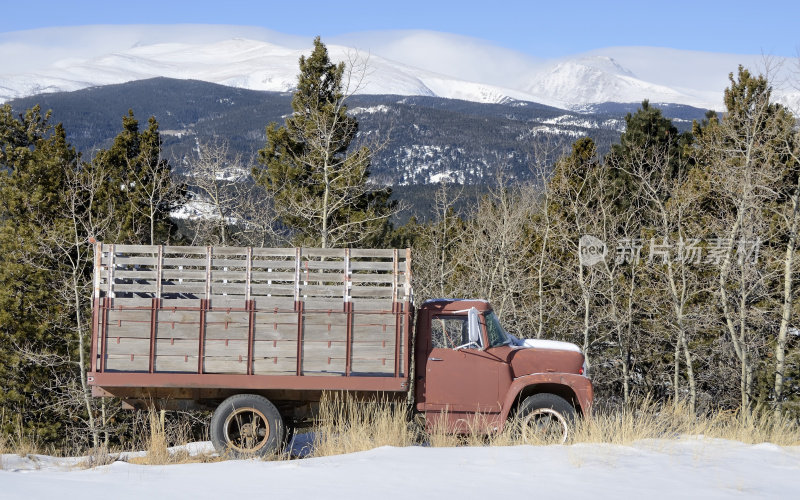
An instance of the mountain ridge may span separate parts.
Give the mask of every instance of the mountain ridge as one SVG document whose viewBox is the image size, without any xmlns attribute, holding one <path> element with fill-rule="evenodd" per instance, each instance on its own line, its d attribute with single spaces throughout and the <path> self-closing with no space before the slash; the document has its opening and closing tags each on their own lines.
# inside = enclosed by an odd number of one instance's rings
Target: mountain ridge
<svg viewBox="0 0 800 500">
<path fill-rule="evenodd" d="M 409 30 L 334 37 L 327 42 L 333 59 L 349 61 L 355 53 L 368 60 L 366 85 L 357 90 L 361 94 L 425 95 L 485 102 L 528 101 L 573 110 L 605 102 L 641 102 L 645 97 L 654 103 L 672 103 L 721 110 L 723 90 L 728 83 L 727 77 L 740 63 L 757 71 L 761 62 L 757 56 L 706 53 L 651 47 L 611 47 L 556 60 L 542 60 L 477 39 L 423 30 Z M 162 76 L 171 78 L 194 79 L 257 90 L 288 91 L 294 88 L 298 57 L 310 51 L 310 43 L 298 37 L 247 26 L 186 25 L 168 26 L 133 25 L 129 26 L 86 26 L 0 34 L 0 56 L 12 70 L 0 76 L 0 102 L 41 92 L 64 91 Z M 791 107 L 800 107 L 800 91 L 776 88 L 775 98 Z"/>
</svg>

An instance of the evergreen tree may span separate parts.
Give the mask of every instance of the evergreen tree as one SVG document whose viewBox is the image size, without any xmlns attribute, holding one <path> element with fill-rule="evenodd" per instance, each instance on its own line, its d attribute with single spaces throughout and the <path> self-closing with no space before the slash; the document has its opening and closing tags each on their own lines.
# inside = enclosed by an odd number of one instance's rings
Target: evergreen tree
<svg viewBox="0 0 800 500">
<path fill-rule="evenodd" d="M 129 110 L 128 115 L 122 118 L 122 130 L 115 138 L 110 148 L 99 152 L 92 163 L 92 168 L 102 171 L 106 181 L 98 197 L 95 210 L 115 212 L 115 226 L 109 230 L 103 239 L 119 243 L 156 244 L 169 241 L 176 229 L 168 214 L 183 202 L 184 188 L 174 183 L 171 177 L 171 165 L 161 157 L 161 142 L 158 122 L 150 116 L 147 129 L 141 132 L 133 111 Z"/>
<path fill-rule="evenodd" d="M 350 146 L 358 131 L 358 121 L 347 114 L 344 76 L 346 68 L 343 62 L 337 65 L 330 61 L 326 47 L 317 36 L 311 57 L 300 56 L 297 88 L 292 101 L 293 114 L 285 120 L 285 126 L 278 127 L 274 122 L 267 127 L 267 145 L 259 151 L 259 162 L 266 167 L 254 169 L 254 175 L 274 195 L 276 209 L 298 244 L 328 247 L 370 244 L 386 232 L 388 218 L 393 209 L 389 189 L 374 189 L 369 184 L 369 170 L 372 152 L 365 146 L 350 152 Z"/>
<path fill-rule="evenodd" d="M 66 174 L 77 167 L 78 155 L 67 142 L 63 127 L 49 125 L 49 114 L 43 115 L 37 106 L 15 119 L 9 105 L 0 108 L 0 280 L 4 284 L 0 291 L 0 407 L 6 418 L 2 423 L 7 431 L 21 427 L 26 437 L 34 436 L 42 442 L 51 442 L 64 438 L 60 434 L 62 426 L 53 403 L 54 390 L 50 362 L 55 359 L 68 359 L 72 356 L 70 331 L 61 324 L 65 306 L 53 281 L 53 271 L 64 264 L 47 251 L 49 232 L 65 230 L 60 214 L 67 189 Z"/>
</svg>

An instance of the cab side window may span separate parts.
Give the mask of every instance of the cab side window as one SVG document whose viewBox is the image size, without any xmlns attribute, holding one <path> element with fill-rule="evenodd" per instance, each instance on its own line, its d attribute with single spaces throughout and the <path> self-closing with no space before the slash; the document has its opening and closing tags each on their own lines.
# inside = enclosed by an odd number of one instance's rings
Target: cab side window
<svg viewBox="0 0 800 500">
<path fill-rule="evenodd" d="M 437 315 L 432 318 L 431 325 L 432 348 L 447 348 L 451 349 L 460 346 L 469 342 L 468 328 L 467 323 L 467 316 L 463 315 L 456 316 L 452 315 Z"/>
</svg>

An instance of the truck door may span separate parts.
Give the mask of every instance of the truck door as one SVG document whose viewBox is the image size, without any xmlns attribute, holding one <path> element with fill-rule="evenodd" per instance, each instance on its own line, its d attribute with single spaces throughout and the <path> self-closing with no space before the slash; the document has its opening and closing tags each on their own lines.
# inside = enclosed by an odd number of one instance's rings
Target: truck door
<svg viewBox="0 0 800 500">
<path fill-rule="evenodd" d="M 425 384 L 423 408 L 427 411 L 445 410 L 449 412 L 490 413 L 499 412 L 501 406 L 499 395 L 499 369 L 503 360 L 482 349 L 482 336 L 470 341 L 469 314 L 432 314 L 430 344 L 425 365 Z M 477 314 L 473 320 L 473 331 L 479 323 Z"/>
</svg>

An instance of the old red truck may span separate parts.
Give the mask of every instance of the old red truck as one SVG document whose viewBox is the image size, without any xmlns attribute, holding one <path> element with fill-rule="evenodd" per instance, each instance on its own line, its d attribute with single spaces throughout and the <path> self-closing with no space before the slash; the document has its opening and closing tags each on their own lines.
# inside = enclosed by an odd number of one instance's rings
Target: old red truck
<svg viewBox="0 0 800 500">
<path fill-rule="evenodd" d="M 572 343 L 538 340 L 521 340 L 505 331 L 488 301 L 448 299 L 428 300 L 415 309 L 412 298 L 410 249 L 247 248 L 121 245 L 96 243 L 91 364 L 88 378 L 95 396 L 117 397 L 135 408 L 154 403 L 163 408 L 214 408 L 210 426 L 211 439 L 219 452 L 268 454 L 280 447 L 289 429 L 311 422 L 323 391 L 350 391 L 358 397 L 404 401 L 413 397 L 413 409 L 423 415 L 428 425 L 445 425 L 454 432 L 502 429 L 511 418 L 519 417 L 524 429 L 554 428 L 565 440 L 572 417 L 590 412 L 593 391 L 584 369 L 584 356 Z"/>
</svg>

